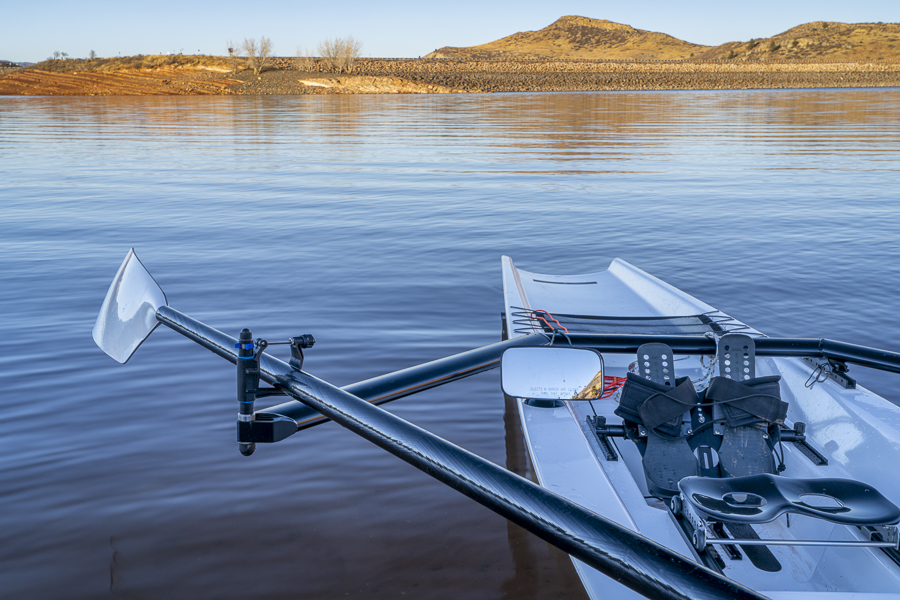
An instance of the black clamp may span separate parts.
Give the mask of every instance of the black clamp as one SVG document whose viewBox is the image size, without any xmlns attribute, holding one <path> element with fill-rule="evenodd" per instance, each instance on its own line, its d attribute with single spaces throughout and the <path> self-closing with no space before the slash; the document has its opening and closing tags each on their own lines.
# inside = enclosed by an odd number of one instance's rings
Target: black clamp
<svg viewBox="0 0 900 600">
<path fill-rule="evenodd" d="M 290 366 L 296 370 L 301 370 L 303 363 L 303 349 L 311 348 L 315 343 L 315 338 L 309 334 L 295 336 L 284 342 L 271 342 L 258 337 L 254 342 L 249 329 L 243 329 L 235 345 L 236 353 L 239 410 L 237 426 L 237 436 L 241 453 L 247 456 L 253 453 L 257 442 L 270 443 L 282 440 L 296 432 L 296 422 L 284 416 L 266 413 L 254 413 L 254 403 L 258 398 L 286 394 L 280 387 L 259 387 L 261 354 L 271 345 L 291 344 L 291 353 Z"/>
<path fill-rule="evenodd" d="M 312 334 L 303 334 L 303 335 L 289 338 L 289 342 L 291 345 L 291 358 L 289 362 L 292 368 L 298 371 L 302 369 L 304 358 L 303 351 L 301 350 L 312 348 L 316 341 Z"/>
</svg>

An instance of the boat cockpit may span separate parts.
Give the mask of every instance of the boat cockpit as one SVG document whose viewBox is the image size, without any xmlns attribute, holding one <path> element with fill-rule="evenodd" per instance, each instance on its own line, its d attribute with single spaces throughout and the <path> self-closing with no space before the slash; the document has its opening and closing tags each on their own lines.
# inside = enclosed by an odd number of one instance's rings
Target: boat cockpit
<svg viewBox="0 0 900 600">
<path fill-rule="evenodd" d="M 546 348 L 511 348 L 504 353 L 502 372 L 506 394 L 526 399 L 532 406 L 559 406 L 557 397 L 589 401 L 592 411 L 585 419 L 604 461 L 618 461 L 620 454 L 638 452 L 641 472 L 631 469 L 648 499 L 664 503 L 698 557 L 704 564 L 723 573 L 726 566 L 745 559 L 759 572 L 778 573 L 784 566 L 772 548 L 783 547 L 884 550 L 885 556 L 900 566 L 900 509 L 872 485 L 847 478 L 798 476 L 809 469 L 787 473 L 785 444 L 793 446 L 792 459 L 801 455 L 811 468 L 828 465 L 828 460 L 807 438 L 806 426 L 801 421 L 785 426 L 789 405 L 781 396 L 781 375 L 758 375 L 754 338 L 732 332 L 716 338 L 716 355 L 709 368 L 718 367 L 718 375 L 701 379 L 701 390 L 696 389 L 691 377 L 676 372 L 674 351 L 663 342 L 641 344 L 624 378 L 606 376 L 602 356 L 594 350 L 553 346 Z M 602 398 L 615 401 L 613 414 L 621 423 L 595 412 L 593 401 Z"/>
</svg>

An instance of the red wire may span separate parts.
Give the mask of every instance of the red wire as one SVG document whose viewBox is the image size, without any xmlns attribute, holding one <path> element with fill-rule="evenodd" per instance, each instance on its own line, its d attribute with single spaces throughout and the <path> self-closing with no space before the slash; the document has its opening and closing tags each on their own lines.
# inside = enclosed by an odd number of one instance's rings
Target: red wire
<svg viewBox="0 0 900 600">
<path fill-rule="evenodd" d="M 608 398 L 618 391 L 624 384 L 627 378 L 614 376 L 604 376 L 604 391 L 600 397 L 600 399 Z M 556 329 L 543 317 L 534 315 L 544 314 L 563 330 L 568 334 L 568 329 L 564 326 L 548 312 L 544 310 L 536 309 L 531 312 L 530 318 L 537 321 L 541 321 L 546 324 L 549 329 Z"/>
<path fill-rule="evenodd" d="M 542 313 L 548 316 L 552 320 L 564 331 L 568 334 L 569 333 L 567 328 L 561 325 L 561 323 L 557 320 L 548 312 L 544 310 L 533 310 L 531 314 L 531 318 L 533 319 L 542 321 L 547 324 L 548 328 L 555 329 L 547 320 L 542 317 L 534 317 L 534 315 L 538 313 Z"/>
<path fill-rule="evenodd" d="M 610 397 L 622 387 L 627 379 L 626 377 L 608 376 L 604 376 L 604 391 L 600 397 L 602 399 Z"/>
</svg>

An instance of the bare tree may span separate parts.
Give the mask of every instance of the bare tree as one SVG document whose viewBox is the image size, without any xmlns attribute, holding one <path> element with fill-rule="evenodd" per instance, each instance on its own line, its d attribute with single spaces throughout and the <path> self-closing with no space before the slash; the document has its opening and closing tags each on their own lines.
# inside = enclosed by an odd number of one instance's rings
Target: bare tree
<svg viewBox="0 0 900 600">
<path fill-rule="evenodd" d="M 349 74 L 352 72 L 360 56 L 362 48 L 362 43 L 351 36 L 348 36 L 343 39 L 342 60 L 343 66 Z"/>
<path fill-rule="evenodd" d="M 350 35 L 345 38 L 329 38 L 318 44 L 318 51 L 328 67 L 332 69 L 336 69 L 340 73 L 346 72 L 351 73 L 360 55 L 362 44 Z"/>
<path fill-rule="evenodd" d="M 313 70 L 315 61 L 310 55 L 308 49 L 302 49 L 298 46 L 295 59 L 294 60 L 294 67 L 299 71 L 304 71 L 308 72 Z"/>
<path fill-rule="evenodd" d="M 97 57 L 96 52 L 93 50 L 91 50 L 89 54 L 89 58 L 92 60 L 96 59 Z"/>
<path fill-rule="evenodd" d="M 247 54 L 250 63 L 250 67 L 257 76 L 272 62 L 272 44 L 270 39 L 263 35 L 257 40 L 250 38 L 245 38 L 242 47 L 243 52 Z"/>
<path fill-rule="evenodd" d="M 339 69 L 339 61 L 338 40 L 336 39 L 328 38 L 318 44 L 317 49 L 318 53 L 327 69 Z"/>
</svg>

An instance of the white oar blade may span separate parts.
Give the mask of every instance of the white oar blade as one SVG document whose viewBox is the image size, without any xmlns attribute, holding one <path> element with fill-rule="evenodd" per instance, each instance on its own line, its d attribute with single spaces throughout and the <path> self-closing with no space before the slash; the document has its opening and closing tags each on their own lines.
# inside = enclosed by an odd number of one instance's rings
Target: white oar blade
<svg viewBox="0 0 900 600">
<path fill-rule="evenodd" d="M 108 291 L 93 329 L 93 339 L 101 349 L 118 362 L 126 363 L 141 344 L 158 325 L 156 313 L 159 308 L 168 304 L 165 294 L 131 249 L 118 271 Z"/>
</svg>

